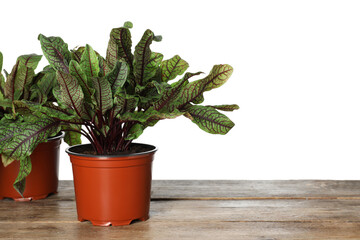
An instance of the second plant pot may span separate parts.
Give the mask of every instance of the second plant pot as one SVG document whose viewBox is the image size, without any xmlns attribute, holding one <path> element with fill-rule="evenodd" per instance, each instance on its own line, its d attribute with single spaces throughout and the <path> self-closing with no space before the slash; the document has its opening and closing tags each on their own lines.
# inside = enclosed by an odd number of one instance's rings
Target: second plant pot
<svg viewBox="0 0 360 240">
<path fill-rule="evenodd" d="M 34 152 L 30 155 L 32 166 L 32 170 L 26 178 L 25 190 L 23 194 L 24 198 L 14 189 L 13 184 L 18 174 L 19 168 L 19 161 L 12 162 L 9 166 L 5 167 L 0 162 L 0 199 L 5 198 L 11 198 L 17 201 L 25 201 L 36 200 L 46 198 L 49 194 L 57 192 L 58 186 L 59 158 L 59 148 L 61 143 L 61 139 L 65 136 L 63 132 L 54 137 L 49 138 L 47 142 L 41 143 L 35 148 Z"/>
<path fill-rule="evenodd" d="M 119 155 L 92 155 L 87 153 L 86 149 L 91 149 L 91 145 L 87 144 L 69 147 L 66 151 L 69 155 L 72 163 L 74 179 L 74 185 L 78 218 L 79 221 L 89 220 L 93 225 L 102 226 L 109 226 L 128 225 L 134 220 L 146 221 L 149 217 L 149 213 L 152 175 L 152 162 L 156 148 L 150 145 L 133 143 L 132 145 L 141 149 L 141 152 L 127 153 Z"/>
</svg>

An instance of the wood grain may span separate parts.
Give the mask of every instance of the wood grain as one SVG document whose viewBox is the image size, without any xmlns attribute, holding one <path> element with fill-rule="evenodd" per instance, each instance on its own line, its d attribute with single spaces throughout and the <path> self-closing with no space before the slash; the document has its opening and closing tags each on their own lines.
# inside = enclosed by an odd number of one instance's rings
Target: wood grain
<svg viewBox="0 0 360 240">
<path fill-rule="evenodd" d="M 197 199 L 230 199 L 269 199 L 279 198 L 298 199 L 327 199 L 332 198 L 355 199 L 360 199 L 360 192 L 359 181 L 340 181 L 318 180 L 275 180 L 231 181 L 219 181 L 215 180 L 209 181 L 193 181 L 183 180 L 179 181 L 171 180 L 163 180 L 161 181 L 154 181 L 153 186 L 153 198 L 158 199 L 190 199 L 188 198 Z"/>
<path fill-rule="evenodd" d="M 79 223 L 77 220 L 72 181 L 61 181 L 59 193 L 51 196 L 44 200 L 20 203 L 9 200 L 0 200 L 0 239 L 226 239 L 245 239 L 266 240 L 277 239 L 360 239 L 360 181 L 154 181 L 150 215 L 150 219 L 145 222 L 135 222 L 129 226 L 115 227 L 94 227 L 88 222 Z"/>
</svg>

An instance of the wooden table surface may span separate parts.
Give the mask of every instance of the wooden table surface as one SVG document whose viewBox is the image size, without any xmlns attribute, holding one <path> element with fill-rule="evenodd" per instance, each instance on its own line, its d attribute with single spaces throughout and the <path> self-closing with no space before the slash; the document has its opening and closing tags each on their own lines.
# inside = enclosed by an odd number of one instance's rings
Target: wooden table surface
<svg viewBox="0 0 360 240">
<path fill-rule="evenodd" d="M 136 222 L 128 226 L 112 227 L 93 227 L 90 222 L 77 222 L 73 185 L 72 181 L 61 181 L 58 194 L 53 195 L 46 199 L 30 202 L 15 202 L 7 199 L 0 201 L 0 239 L 154 239 L 158 240 L 165 239 L 229 239 L 233 240 L 248 239 L 262 240 L 299 239 L 309 240 L 314 239 L 328 240 L 333 239 L 360 239 L 360 181 L 309 181 L 153 181 L 151 208 L 149 221 L 143 222 Z"/>
</svg>

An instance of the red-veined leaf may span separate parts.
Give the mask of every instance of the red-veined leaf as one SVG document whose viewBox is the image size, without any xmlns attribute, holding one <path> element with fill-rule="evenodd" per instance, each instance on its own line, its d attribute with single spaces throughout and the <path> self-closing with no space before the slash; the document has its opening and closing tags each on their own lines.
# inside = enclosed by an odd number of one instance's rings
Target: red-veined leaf
<svg viewBox="0 0 360 240">
<path fill-rule="evenodd" d="M 98 54 L 99 65 L 99 69 L 100 69 L 99 73 L 99 77 L 103 77 L 107 75 L 111 72 L 111 69 L 105 59 L 99 55 Z"/>
<path fill-rule="evenodd" d="M 15 81 L 17 74 L 19 64 L 19 60 L 17 60 L 17 61 L 13 68 L 12 69 L 11 73 L 9 74 L 5 83 L 5 97 L 9 99 L 14 100 L 15 96 Z"/>
<path fill-rule="evenodd" d="M 192 121 L 196 124 L 203 130 L 209 133 L 216 134 L 221 134 L 223 135 L 230 131 L 234 124 L 229 118 L 215 109 L 211 107 L 202 106 L 198 105 L 194 105 L 186 108 L 187 113 L 190 114 Z"/>
<path fill-rule="evenodd" d="M 162 94 L 160 99 L 154 103 L 154 108 L 159 111 L 160 110 L 165 107 L 167 108 L 171 108 L 170 111 L 173 111 L 176 104 L 175 101 L 179 96 L 181 90 L 184 84 L 193 76 L 201 74 L 201 72 L 196 72 L 198 73 L 186 73 L 184 77 L 173 85 L 170 89 L 165 90 Z"/>
<path fill-rule="evenodd" d="M 70 62 L 69 68 L 70 74 L 76 78 L 83 91 L 85 99 L 88 102 L 92 102 L 92 98 L 94 94 L 95 90 L 89 86 L 89 83 L 88 78 L 80 66 L 76 61 L 72 60 Z"/>
<path fill-rule="evenodd" d="M 179 57 L 181 56 L 175 55 L 173 58 L 166 60 L 161 63 L 161 75 L 162 81 L 169 81 L 175 78 L 177 77 L 175 76 L 181 75 L 184 73 L 189 66 L 189 64 L 184 60 Z"/>
<path fill-rule="evenodd" d="M 163 55 L 160 53 L 153 52 L 152 51 L 151 56 L 146 66 L 145 66 L 143 82 L 144 86 L 148 81 L 148 80 L 154 77 L 158 70 L 161 62 L 163 58 Z"/>
<path fill-rule="evenodd" d="M 121 59 L 123 59 L 131 66 L 132 66 L 134 57 L 132 53 L 131 52 L 132 41 L 131 40 L 131 35 L 130 30 L 126 27 L 121 27 L 119 28 L 114 28 L 111 32 L 107 50 L 106 59 L 106 60 L 109 65 L 110 69 L 111 69 L 115 66 L 117 61 Z"/>
<path fill-rule="evenodd" d="M 232 104 L 230 105 L 209 105 L 206 107 L 211 107 L 218 110 L 225 111 L 232 111 L 240 109 L 238 108 L 240 107 L 236 104 Z"/>
<path fill-rule="evenodd" d="M 42 50 L 46 58 L 51 66 L 56 70 L 63 71 L 61 72 L 69 73 L 69 70 L 68 65 L 71 59 L 70 51 L 68 49 L 68 45 L 59 37 L 47 37 L 41 34 L 40 34 L 38 38 L 40 41 Z"/>
<path fill-rule="evenodd" d="M 97 78 L 92 78 L 93 84 L 94 90 L 95 88 L 95 97 L 97 104 L 99 110 L 104 114 L 108 109 L 112 108 L 113 104 L 113 101 L 111 88 L 109 83 L 105 78 L 95 77 Z"/>
<path fill-rule="evenodd" d="M 206 91 L 222 86 L 230 77 L 234 69 L 229 65 L 225 64 L 226 65 L 215 65 L 208 76 L 202 79 L 194 81 L 188 84 L 183 88 L 181 92 L 180 107 L 182 107 L 191 102 L 198 103 L 203 101 L 202 94 Z"/>
<path fill-rule="evenodd" d="M 84 53 L 83 53 L 81 58 L 80 65 L 87 77 L 97 77 L 100 71 L 99 64 L 99 63 L 96 52 L 93 50 L 91 46 L 87 44 L 85 47 Z"/>
<path fill-rule="evenodd" d="M 118 91 L 115 95 L 114 101 L 115 109 L 114 107 L 115 116 L 116 116 L 125 112 L 131 111 L 137 107 L 139 100 L 139 98 L 135 96 L 126 94 L 127 93 Z"/>
<path fill-rule="evenodd" d="M 85 112 L 84 105 L 84 95 L 81 87 L 77 81 L 76 78 L 69 74 L 59 71 L 57 71 L 56 74 L 57 78 L 60 88 L 60 93 L 59 91 L 61 102 L 60 100 L 60 104 L 64 104 L 69 107 L 73 109 L 79 117 L 87 117 L 87 113 Z M 55 87 L 54 90 L 56 90 Z"/>
<path fill-rule="evenodd" d="M 143 86 L 143 82 L 145 74 L 145 69 L 151 57 L 150 43 L 151 44 L 152 43 L 154 36 L 154 34 L 150 29 L 146 30 L 141 39 L 139 43 L 136 45 L 134 55 L 134 65 L 133 63 L 134 69 L 134 74 L 136 83 Z"/>
<path fill-rule="evenodd" d="M 122 61 L 118 61 L 113 69 L 106 77 L 110 84 L 112 91 L 113 95 L 114 94 L 122 89 L 127 79 L 129 72 L 129 68 L 127 63 Z"/>
<path fill-rule="evenodd" d="M 15 123 L 8 122 L 6 126 L 7 130 L 7 133 L 13 132 L 11 139 L 7 142 L 6 146 L 1 146 L 1 154 L 10 159 L 16 159 L 20 161 L 20 167 L 18 176 L 15 181 L 14 186 L 17 191 L 21 194 L 23 193 L 25 185 L 24 179 L 31 172 L 31 167 L 30 156 L 39 143 L 46 142 L 49 137 L 57 134 L 60 130 L 60 126 L 59 121 L 49 118 L 45 118 L 33 117 L 32 120 L 28 120 L 23 122 L 13 122 Z M 5 133 L 1 131 L 0 139 Z"/>
</svg>

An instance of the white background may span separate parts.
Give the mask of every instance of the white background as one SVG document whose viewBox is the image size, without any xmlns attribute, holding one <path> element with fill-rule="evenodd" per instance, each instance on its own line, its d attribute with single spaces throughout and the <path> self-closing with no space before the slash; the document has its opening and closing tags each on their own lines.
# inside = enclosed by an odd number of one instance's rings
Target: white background
<svg viewBox="0 0 360 240">
<path fill-rule="evenodd" d="M 360 151 L 360 1 L 318 1 L 314 0 L 288 1 L 226 1 L 105 1 L 34 1 L 2 1 L 0 19 L 0 48 L 4 56 L 4 66 L 9 72 L 19 54 L 33 53 L 42 54 L 37 38 L 38 34 L 61 36 L 71 48 L 88 43 L 101 54 L 105 55 L 110 30 L 128 20 L 134 23 L 132 31 L 134 45 L 138 42 L 144 30 L 149 28 L 163 37 L 163 42 L 152 44 L 152 50 L 163 53 L 166 59 L 178 54 L 190 63 L 189 72 L 202 71 L 208 73 L 214 64 L 227 63 L 234 67 L 234 73 L 229 81 L 222 87 L 205 94 L 206 104 L 237 103 L 242 109 L 227 115 L 237 124 L 227 136 L 215 136 L 203 132 L 186 118 L 163 121 L 153 128 L 147 129 L 139 141 L 156 145 L 159 149 L 155 157 L 153 179 L 359 179 Z M 60 179 L 72 179 L 70 160 L 64 150 L 66 145 L 62 143 L 61 152 Z M 47 63 L 44 57 L 41 68 Z"/>
</svg>

